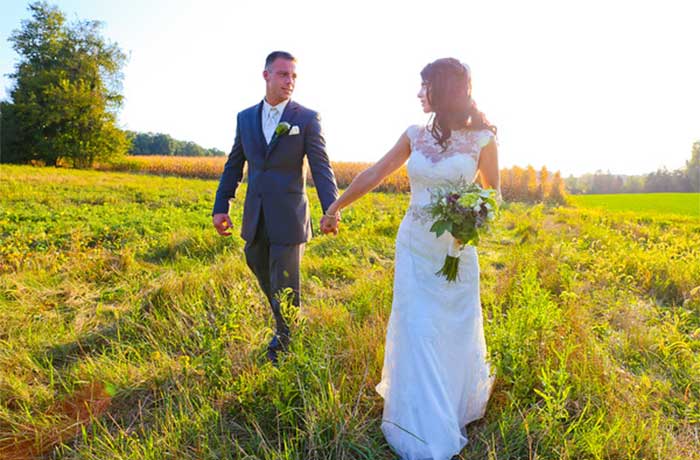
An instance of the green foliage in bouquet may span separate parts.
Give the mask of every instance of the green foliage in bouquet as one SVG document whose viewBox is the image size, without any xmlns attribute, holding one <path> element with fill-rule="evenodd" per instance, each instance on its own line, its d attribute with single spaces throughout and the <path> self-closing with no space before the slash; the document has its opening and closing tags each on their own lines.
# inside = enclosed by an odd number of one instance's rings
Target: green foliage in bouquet
<svg viewBox="0 0 700 460">
<path fill-rule="evenodd" d="M 447 253 L 444 266 L 436 274 L 445 276 L 450 282 L 457 279 L 459 260 L 459 251 L 467 244 L 474 246 L 478 245 L 480 232 L 487 231 L 489 222 L 494 220 L 498 207 L 495 190 L 482 188 L 479 184 L 462 181 L 455 183 L 448 183 L 444 186 L 431 189 L 431 203 L 425 208 L 431 217 L 435 219 L 430 231 L 435 233 L 438 238 L 447 231 L 459 242 L 455 250 L 456 254 Z"/>
</svg>

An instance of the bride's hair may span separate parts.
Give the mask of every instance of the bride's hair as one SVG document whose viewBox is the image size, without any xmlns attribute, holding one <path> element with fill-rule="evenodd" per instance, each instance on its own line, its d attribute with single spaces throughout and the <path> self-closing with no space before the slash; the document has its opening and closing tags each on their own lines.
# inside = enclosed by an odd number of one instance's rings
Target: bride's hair
<svg viewBox="0 0 700 460">
<path fill-rule="evenodd" d="M 453 130 L 464 128 L 473 130 L 488 129 L 496 134 L 496 127 L 490 124 L 483 113 L 478 110 L 476 104 L 471 96 L 471 73 L 468 67 L 456 59 L 452 58 L 441 58 L 425 66 L 421 72 L 421 77 L 427 86 L 427 99 L 434 113 L 430 127 L 431 134 L 444 150 Z"/>
</svg>

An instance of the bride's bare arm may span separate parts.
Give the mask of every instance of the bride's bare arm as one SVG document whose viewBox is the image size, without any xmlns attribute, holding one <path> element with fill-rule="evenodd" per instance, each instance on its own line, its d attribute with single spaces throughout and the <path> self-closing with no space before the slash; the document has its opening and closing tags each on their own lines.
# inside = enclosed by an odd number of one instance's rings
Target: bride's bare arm
<svg viewBox="0 0 700 460">
<path fill-rule="evenodd" d="M 487 145 L 482 148 L 479 158 L 478 169 L 479 183 L 485 188 L 490 188 L 496 190 L 498 196 L 500 197 L 500 174 L 498 162 L 498 154 L 495 139 L 492 139 Z"/>
<path fill-rule="evenodd" d="M 345 191 L 327 210 L 327 214 L 334 215 L 342 209 L 346 207 L 379 185 L 385 178 L 404 164 L 410 155 L 410 142 L 406 133 L 403 133 L 395 145 L 379 161 L 356 176 Z"/>
</svg>

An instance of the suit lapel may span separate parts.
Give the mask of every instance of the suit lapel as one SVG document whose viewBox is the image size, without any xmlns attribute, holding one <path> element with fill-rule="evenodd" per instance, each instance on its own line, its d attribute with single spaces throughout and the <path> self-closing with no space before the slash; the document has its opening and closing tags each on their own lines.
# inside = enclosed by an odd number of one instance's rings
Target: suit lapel
<svg viewBox="0 0 700 460">
<path fill-rule="evenodd" d="M 267 142 L 266 142 L 262 127 L 262 115 L 263 101 L 261 101 L 257 108 L 255 112 L 255 119 L 253 124 L 256 137 L 259 145 L 261 145 L 261 151 L 265 152 L 267 148 Z"/>
<path fill-rule="evenodd" d="M 280 118 L 279 123 L 286 122 L 293 126 L 293 122 L 296 117 L 299 107 L 295 102 L 290 100 L 286 106 Z M 268 158 L 272 151 L 276 146 L 280 139 L 274 132 L 269 145 L 268 144 L 265 157 Z M 287 132 L 284 136 L 288 135 Z"/>
</svg>

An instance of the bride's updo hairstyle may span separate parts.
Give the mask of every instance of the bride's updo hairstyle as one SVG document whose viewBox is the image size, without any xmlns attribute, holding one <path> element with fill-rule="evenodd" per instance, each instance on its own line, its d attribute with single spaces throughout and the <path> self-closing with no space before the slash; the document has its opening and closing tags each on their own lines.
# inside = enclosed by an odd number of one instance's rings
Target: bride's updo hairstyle
<svg viewBox="0 0 700 460">
<path fill-rule="evenodd" d="M 434 113 L 430 129 L 432 135 L 444 150 L 453 130 L 466 128 L 471 130 L 488 129 L 496 134 L 496 127 L 491 125 L 483 114 L 478 110 L 475 102 L 471 97 L 471 73 L 469 67 L 454 58 L 441 58 L 427 65 L 421 72 L 421 77 L 427 88 L 427 99 Z"/>
</svg>

